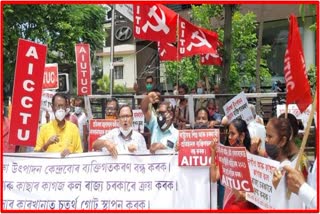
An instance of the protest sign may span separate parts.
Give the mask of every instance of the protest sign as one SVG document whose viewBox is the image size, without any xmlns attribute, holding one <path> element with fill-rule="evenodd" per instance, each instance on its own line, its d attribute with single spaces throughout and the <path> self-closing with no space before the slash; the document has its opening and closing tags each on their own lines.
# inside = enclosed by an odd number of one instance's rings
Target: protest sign
<svg viewBox="0 0 320 214">
<path fill-rule="evenodd" d="M 58 75 L 58 65 L 57 63 L 54 63 L 50 64 L 46 64 L 45 66 L 44 73 L 43 84 L 42 88 L 45 89 L 57 89 L 59 88 Z"/>
<path fill-rule="evenodd" d="M 254 191 L 253 193 L 246 193 L 246 199 L 259 207 L 263 209 L 272 209 L 271 200 L 273 190 L 272 185 L 272 179 L 274 170 L 279 168 L 280 162 L 276 161 L 270 159 L 247 153 L 248 162 L 253 185 Z"/>
<path fill-rule="evenodd" d="M 34 146 L 37 136 L 39 116 L 43 80 L 43 76 L 46 58 L 47 46 L 22 39 L 19 39 L 18 43 L 16 65 L 13 92 L 13 102 L 11 116 L 10 133 L 9 140 L 10 144 L 26 146 Z"/>
<path fill-rule="evenodd" d="M 178 161 L 179 166 L 209 166 L 211 162 L 211 151 L 209 146 L 213 142 L 218 143 L 220 138 L 219 129 L 200 129 L 196 130 L 180 130 L 179 133 L 178 143 L 179 147 L 179 163 Z"/>
<path fill-rule="evenodd" d="M 242 92 L 240 93 L 229 101 L 223 106 L 223 109 L 228 120 L 230 122 L 235 119 L 237 118 L 241 118 L 247 122 L 247 124 L 254 119 L 253 115 L 248 105 L 248 102 L 244 92 Z"/>
<path fill-rule="evenodd" d="M 304 130 L 307 126 L 307 122 L 310 116 L 311 110 L 311 105 L 309 105 L 307 109 L 303 112 L 301 113 L 297 105 L 295 104 L 289 104 L 288 107 L 288 113 L 290 113 L 294 115 L 299 121 L 299 118 L 302 122 L 304 126 Z M 285 112 L 286 105 L 284 104 L 280 105 L 277 105 L 277 117 L 278 117 Z"/>
<path fill-rule="evenodd" d="M 220 178 L 221 184 L 232 189 L 248 192 L 253 192 L 253 188 L 249 168 L 247 158 L 247 153 L 245 147 L 235 147 L 225 146 L 221 144 L 218 144 L 216 154 L 219 166 Z"/>
<path fill-rule="evenodd" d="M 114 128 L 118 127 L 118 121 L 113 119 L 93 119 L 89 120 L 89 143 L 88 147 L 90 152 L 92 149 L 92 144 L 95 140 L 104 135 L 110 130 Z"/>
<path fill-rule="evenodd" d="M 168 154 L 156 155 L 145 154 L 141 155 L 120 155 L 115 159 L 102 152 L 91 152 L 93 153 L 73 154 L 67 158 L 61 159 L 58 153 L 51 154 L 45 153 L 8 154 L 4 155 L 3 176 L 3 209 L 8 210 L 72 210 L 137 210 L 160 209 L 204 209 L 217 208 L 211 202 L 217 200 L 210 197 L 210 184 L 208 167 L 188 168 L 178 167 L 178 160 L 177 155 Z"/>
<path fill-rule="evenodd" d="M 80 44 L 76 44 L 75 49 L 76 57 L 77 77 L 77 92 L 78 96 L 91 95 L 91 69 L 90 50 L 90 46 L 91 45 L 82 43 Z"/>
<path fill-rule="evenodd" d="M 133 112 L 133 129 L 136 131 L 140 133 L 144 133 L 144 115 L 141 109 L 136 109 L 132 110 Z"/>
<path fill-rule="evenodd" d="M 41 104 L 41 109 L 42 115 L 41 113 L 40 123 L 42 124 L 47 123 L 45 116 L 47 111 L 50 117 L 49 120 L 55 119 L 55 117 L 52 108 L 52 98 L 56 93 L 55 91 L 45 90 L 42 91 Z"/>
</svg>

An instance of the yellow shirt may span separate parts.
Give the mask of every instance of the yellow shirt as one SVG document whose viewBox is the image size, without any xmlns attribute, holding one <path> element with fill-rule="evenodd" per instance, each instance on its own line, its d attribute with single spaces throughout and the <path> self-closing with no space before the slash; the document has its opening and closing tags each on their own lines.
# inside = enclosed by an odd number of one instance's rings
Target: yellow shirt
<svg viewBox="0 0 320 214">
<path fill-rule="evenodd" d="M 56 120 L 53 120 L 48 123 L 43 125 L 40 129 L 37 139 L 35 148 L 33 149 L 36 151 L 40 151 L 49 138 L 54 135 L 58 135 L 59 139 L 60 140 L 56 143 L 51 144 L 47 149 L 46 152 L 61 152 L 65 149 L 68 148 L 71 153 L 82 153 L 83 151 L 80 136 L 78 127 L 74 124 L 72 122 L 66 121 L 64 127 L 60 128 Z"/>
</svg>

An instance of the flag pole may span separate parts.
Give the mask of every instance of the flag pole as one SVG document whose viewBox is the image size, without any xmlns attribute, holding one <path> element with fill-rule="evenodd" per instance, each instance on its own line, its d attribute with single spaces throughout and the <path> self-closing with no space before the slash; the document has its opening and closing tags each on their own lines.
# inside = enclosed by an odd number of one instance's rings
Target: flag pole
<svg viewBox="0 0 320 214">
<path fill-rule="evenodd" d="M 288 117 L 288 104 L 285 104 L 285 119 L 289 118 Z"/>
<path fill-rule="evenodd" d="M 307 126 L 304 133 L 300 149 L 298 155 L 297 160 L 295 165 L 295 169 L 298 170 L 299 170 L 299 164 L 301 161 L 302 156 L 304 152 L 307 141 L 310 131 L 311 124 L 313 120 L 316 107 L 317 99 L 317 90 L 315 91 L 314 100 L 312 104 L 312 107 L 310 115 L 308 119 Z M 291 193 L 288 189 L 287 194 L 287 199 L 290 199 Z"/>
</svg>

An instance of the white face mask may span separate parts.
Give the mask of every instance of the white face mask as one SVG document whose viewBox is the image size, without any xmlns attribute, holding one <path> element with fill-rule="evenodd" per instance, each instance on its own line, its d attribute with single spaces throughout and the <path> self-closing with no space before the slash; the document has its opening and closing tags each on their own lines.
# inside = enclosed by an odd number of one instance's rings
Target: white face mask
<svg viewBox="0 0 320 214">
<path fill-rule="evenodd" d="M 75 108 L 75 112 L 76 114 L 80 114 L 82 112 L 82 108 L 77 106 Z"/>
<path fill-rule="evenodd" d="M 65 118 L 66 112 L 65 110 L 61 109 L 60 109 L 56 111 L 55 114 L 55 118 L 60 121 L 61 121 Z"/>
<path fill-rule="evenodd" d="M 132 129 L 132 127 L 130 127 L 126 130 L 124 130 L 121 126 L 119 129 L 122 134 L 126 137 L 131 133 Z"/>
</svg>

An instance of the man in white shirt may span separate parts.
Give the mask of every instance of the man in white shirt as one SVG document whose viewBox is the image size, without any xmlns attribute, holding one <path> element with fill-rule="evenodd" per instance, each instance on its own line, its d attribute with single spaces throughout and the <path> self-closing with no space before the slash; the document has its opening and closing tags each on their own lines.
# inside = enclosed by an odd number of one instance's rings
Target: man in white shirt
<svg viewBox="0 0 320 214">
<path fill-rule="evenodd" d="M 93 150 L 98 151 L 104 150 L 110 153 L 115 159 L 119 153 L 125 153 L 130 152 L 132 153 L 136 151 L 146 151 L 147 149 L 145 140 L 143 135 L 133 129 L 133 113 L 131 107 L 127 105 L 124 105 L 120 107 L 118 114 L 119 124 L 119 128 L 115 128 L 110 131 L 93 142 Z"/>
<path fill-rule="evenodd" d="M 76 116 L 78 120 L 78 126 L 80 134 L 82 145 L 84 152 L 87 152 L 88 150 L 88 144 L 87 140 L 88 132 L 88 120 L 86 115 L 84 111 L 84 102 L 82 98 L 78 97 L 76 97 L 74 101 L 74 111 L 72 114 Z"/>
<path fill-rule="evenodd" d="M 283 168 L 286 172 L 286 181 L 288 189 L 292 192 L 298 195 L 298 196 L 305 204 L 307 208 L 316 208 L 317 206 L 317 193 L 315 189 L 312 184 L 310 184 L 306 183 L 303 174 L 299 171 L 290 167 L 291 166 L 284 166 Z M 309 176 L 316 176 L 316 173 L 311 172 Z M 315 160 L 315 165 L 313 166 L 313 170 L 316 171 L 316 162 Z M 316 179 L 312 179 L 315 181 L 316 183 Z"/>
</svg>

